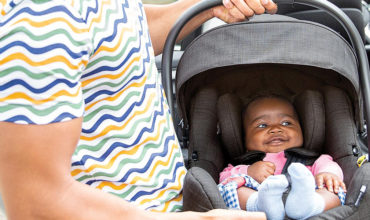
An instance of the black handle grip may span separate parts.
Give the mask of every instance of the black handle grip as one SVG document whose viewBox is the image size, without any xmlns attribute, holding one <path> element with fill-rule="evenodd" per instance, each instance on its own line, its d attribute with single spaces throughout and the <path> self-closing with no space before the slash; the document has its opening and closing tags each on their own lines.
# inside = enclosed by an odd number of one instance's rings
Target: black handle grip
<svg viewBox="0 0 370 220">
<path fill-rule="evenodd" d="M 305 5 L 324 10 L 336 19 L 343 27 L 346 31 L 357 56 L 359 66 L 358 70 L 359 74 L 361 91 L 364 99 L 364 103 L 365 117 L 366 121 L 370 123 L 370 90 L 369 67 L 367 55 L 361 36 L 350 18 L 339 8 L 332 3 L 326 0 L 273 0 L 277 4 L 298 4 Z M 181 30 L 188 21 L 196 15 L 203 11 L 222 4 L 222 0 L 203 0 L 186 11 L 177 21 L 171 30 L 168 36 L 164 47 L 162 59 L 162 81 L 168 101 L 172 116 L 174 119 L 174 110 L 172 80 L 172 59 L 175 42 Z M 367 129 L 367 133 L 368 141 L 367 145 L 370 153 L 370 129 Z"/>
</svg>

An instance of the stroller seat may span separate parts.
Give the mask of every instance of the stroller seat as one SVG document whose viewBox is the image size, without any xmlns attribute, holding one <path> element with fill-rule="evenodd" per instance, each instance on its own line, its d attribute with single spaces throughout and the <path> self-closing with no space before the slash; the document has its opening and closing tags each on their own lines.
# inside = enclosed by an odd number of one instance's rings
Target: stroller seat
<svg viewBox="0 0 370 220">
<path fill-rule="evenodd" d="M 206 211 L 212 209 L 226 207 L 217 189 L 218 175 L 226 165 L 226 163 L 233 163 L 233 158 L 242 155 L 245 151 L 243 144 L 242 122 L 241 117 L 244 104 L 236 93 L 227 93 L 220 96 L 215 88 L 204 88 L 195 96 L 191 119 L 202 123 L 194 123 L 190 135 L 191 143 L 188 150 L 192 153 L 191 167 L 185 179 L 184 198 L 184 210 Z M 368 163 L 359 169 L 356 164 L 359 149 L 355 147 L 359 145 L 356 135 L 357 135 L 355 123 L 352 119 L 353 111 L 348 97 L 342 90 L 331 86 L 324 86 L 320 91 L 306 90 L 295 96 L 293 102 L 301 121 L 302 128 L 304 135 L 304 148 L 319 153 L 325 153 L 331 155 L 336 162 L 342 167 L 344 174 L 344 180 L 348 188 L 348 192 L 345 206 L 338 207 L 314 217 L 316 218 L 335 219 L 346 219 L 350 217 L 357 219 L 366 219 L 370 216 L 366 208 L 359 211 L 354 205 L 362 184 L 370 180 L 369 171 L 370 167 Z M 362 202 L 364 207 L 368 206 L 369 200 L 365 197 Z M 196 146 L 204 146 L 199 148 Z"/>
<path fill-rule="evenodd" d="M 370 179 L 370 166 L 368 162 L 359 167 L 356 163 L 358 157 L 367 152 L 361 133 L 365 133 L 361 91 L 359 82 L 356 58 L 349 43 L 337 33 L 322 25 L 278 15 L 257 16 L 253 21 L 217 27 L 200 36 L 187 47 L 178 65 L 176 80 L 176 95 L 181 116 L 189 129 L 183 133 L 189 136 L 189 162 L 183 190 L 184 210 L 203 211 L 218 208 L 226 208 L 217 187 L 220 172 L 229 163 L 233 163 L 233 158 L 244 154 L 242 133 L 241 112 L 250 97 L 261 91 L 268 90 L 293 100 L 302 124 L 304 135 L 304 148 L 320 153 L 330 154 L 341 167 L 348 190 L 345 206 L 335 208 L 311 218 L 326 219 L 370 219 L 369 195 L 367 191 L 358 206 L 354 205 L 362 185 L 368 186 Z"/>
</svg>

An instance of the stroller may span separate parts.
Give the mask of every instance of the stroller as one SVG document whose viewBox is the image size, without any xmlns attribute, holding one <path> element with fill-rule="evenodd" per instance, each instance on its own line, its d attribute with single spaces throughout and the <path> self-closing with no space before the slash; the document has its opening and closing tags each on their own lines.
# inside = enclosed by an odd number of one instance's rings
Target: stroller
<svg viewBox="0 0 370 220">
<path fill-rule="evenodd" d="M 366 162 L 358 166 L 358 158 L 368 152 L 367 133 L 365 119 L 370 122 L 368 63 L 362 40 L 352 23 L 332 4 L 318 0 L 297 0 L 329 11 L 342 21 L 349 34 L 351 42 L 348 42 L 336 32 L 320 24 L 277 15 L 261 15 L 248 22 L 226 25 L 210 30 L 192 42 L 185 51 L 178 66 L 176 78 L 176 96 L 179 110 L 184 123 L 183 137 L 189 137 L 189 171 L 185 178 L 183 194 L 184 198 L 184 210 L 203 211 L 218 208 L 227 208 L 217 188 L 220 171 L 235 158 L 244 153 L 241 117 L 242 107 L 252 95 L 268 88 L 272 92 L 280 94 L 294 101 L 295 107 L 300 118 L 304 137 L 304 148 L 319 153 L 329 154 L 341 166 L 348 191 L 345 204 L 310 218 L 311 219 L 370 219 L 370 192 L 363 189 L 370 187 L 370 164 Z M 185 14 L 169 35 L 163 54 L 162 68 L 165 79 L 164 84 L 170 106 L 173 110 L 172 86 L 169 81 L 173 44 L 179 32 L 188 19 L 203 10 L 222 2 L 212 0 L 202 2 L 199 7 Z"/>
</svg>

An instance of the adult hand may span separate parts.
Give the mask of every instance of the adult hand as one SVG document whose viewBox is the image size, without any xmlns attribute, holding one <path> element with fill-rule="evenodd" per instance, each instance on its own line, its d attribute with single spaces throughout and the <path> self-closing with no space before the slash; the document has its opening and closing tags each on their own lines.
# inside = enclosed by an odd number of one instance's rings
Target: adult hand
<svg viewBox="0 0 370 220">
<path fill-rule="evenodd" d="M 248 167 L 248 175 L 250 176 L 259 183 L 261 183 L 268 177 L 275 174 L 274 173 L 276 168 L 274 164 L 272 162 L 264 161 L 259 161 L 254 163 Z"/>
<path fill-rule="evenodd" d="M 321 189 L 325 186 L 329 192 L 338 193 L 340 186 L 346 193 L 346 188 L 345 183 L 336 175 L 331 173 L 325 172 L 321 172 L 323 173 L 318 173 L 315 177 L 316 184 L 320 190 Z"/>
<path fill-rule="evenodd" d="M 212 9 L 213 11 L 213 15 L 227 23 L 231 23 L 245 20 L 257 14 L 257 15 L 262 14 L 266 12 L 270 14 L 276 13 L 277 9 L 277 5 L 271 0 L 223 0 L 223 6 L 218 6 Z"/>
<path fill-rule="evenodd" d="M 266 219 L 265 213 L 261 212 L 248 212 L 241 210 L 229 210 L 219 209 L 215 209 L 204 213 L 203 214 L 204 217 L 213 219 L 232 220 L 240 220 L 244 219 L 253 220 L 259 220 Z"/>
</svg>

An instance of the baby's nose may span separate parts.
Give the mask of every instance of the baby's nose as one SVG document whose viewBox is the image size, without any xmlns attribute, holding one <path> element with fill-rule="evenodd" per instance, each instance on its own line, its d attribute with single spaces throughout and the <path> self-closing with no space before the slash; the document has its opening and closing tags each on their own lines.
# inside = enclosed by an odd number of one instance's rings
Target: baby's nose
<svg viewBox="0 0 370 220">
<path fill-rule="evenodd" d="M 284 130 L 280 127 L 282 126 L 276 125 L 274 126 L 272 126 L 270 130 L 270 133 L 279 133 L 283 131 Z"/>
</svg>

